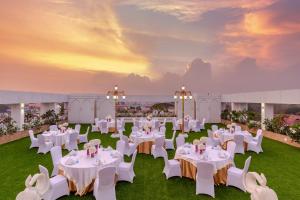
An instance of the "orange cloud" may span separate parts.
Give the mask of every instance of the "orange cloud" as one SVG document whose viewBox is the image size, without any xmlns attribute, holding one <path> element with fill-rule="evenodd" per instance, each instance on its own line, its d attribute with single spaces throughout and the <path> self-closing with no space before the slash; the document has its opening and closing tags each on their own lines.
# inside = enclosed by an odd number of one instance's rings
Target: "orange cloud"
<svg viewBox="0 0 300 200">
<path fill-rule="evenodd" d="M 14 60 L 22 60 L 40 65 L 41 66 L 48 65 L 59 66 L 63 68 L 82 70 L 109 71 L 113 72 L 126 73 L 134 72 L 142 74 L 149 74 L 148 66 L 149 66 L 148 60 L 143 56 L 131 50 L 127 45 L 122 33 L 122 28 L 119 24 L 113 10 L 113 3 L 110 1 L 83 1 L 52 0 L 44 1 L 31 0 L 25 1 L 9 0 L 5 0 L 0 8 L 0 55 L 5 56 Z"/>
</svg>

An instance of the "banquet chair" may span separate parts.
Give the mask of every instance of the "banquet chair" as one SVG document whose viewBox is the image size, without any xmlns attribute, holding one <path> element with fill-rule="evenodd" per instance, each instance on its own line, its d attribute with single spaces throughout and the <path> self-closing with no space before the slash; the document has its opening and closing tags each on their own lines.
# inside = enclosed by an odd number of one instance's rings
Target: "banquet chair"
<svg viewBox="0 0 300 200">
<path fill-rule="evenodd" d="M 230 160 L 231 160 L 234 166 L 235 166 L 234 162 L 234 158 L 235 154 L 236 143 L 232 141 L 229 141 L 227 144 L 227 150 L 226 151 L 228 152 L 230 156 Z"/>
<path fill-rule="evenodd" d="M 92 130 L 91 128 L 91 132 L 94 132 L 99 131 L 98 123 L 99 119 L 100 118 L 95 118 L 94 122 L 95 120 L 95 124 L 91 124 Z"/>
<path fill-rule="evenodd" d="M 88 141 L 88 136 L 90 128 L 89 125 L 88 127 L 85 134 L 79 134 L 78 139 L 79 139 L 79 143 L 87 143 Z"/>
<path fill-rule="evenodd" d="M 212 125 L 211 128 L 213 133 L 217 131 L 218 131 L 218 126 L 216 125 Z"/>
<path fill-rule="evenodd" d="M 164 126 L 166 125 L 166 120 L 168 119 L 164 118 L 163 122 L 159 125 Z"/>
<path fill-rule="evenodd" d="M 203 117 L 202 122 L 200 126 L 201 131 L 202 130 L 205 129 L 205 125 L 206 119 L 204 118 Z"/>
<path fill-rule="evenodd" d="M 136 133 L 138 131 L 138 127 L 134 126 L 132 128 L 132 133 Z"/>
<path fill-rule="evenodd" d="M 125 131 L 125 123 L 124 119 L 122 119 L 118 122 L 117 126 L 118 125 L 117 129 L 118 127 L 118 132 L 123 131 L 121 132 Z"/>
<path fill-rule="evenodd" d="M 80 124 L 76 124 L 75 127 L 75 132 L 76 132 L 80 134 L 81 126 Z"/>
<path fill-rule="evenodd" d="M 235 126 L 235 132 L 241 132 L 242 131 L 241 126 Z"/>
<path fill-rule="evenodd" d="M 160 133 L 163 135 L 165 135 L 166 131 L 166 127 L 164 126 L 163 126 L 159 128 Z"/>
<path fill-rule="evenodd" d="M 34 190 L 30 189 L 25 189 L 25 190 L 21 192 L 16 196 L 16 200 L 41 200 L 41 198 L 39 194 Z"/>
<path fill-rule="evenodd" d="M 58 131 L 58 129 L 57 125 L 50 125 L 49 128 L 50 131 Z"/>
<path fill-rule="evenodd" d="M 121 154 L 122 160 L 123 161 L 124 160 L 125 146 L 125 142 L 122 140 L 118 140 L 116 144 L 116 150 Z"/>
<path fill-rule="evenodd" d="M 40 174 L 41 173 L 42 173 L 46 175 L 49 179 L 50 183 L 50 187 L 46 193 L 42 195 L 42 199 L 47 200 L 55 200 L 63 196 L 67 195 L 71 194 L 70 193 L 67 180 L 66 177 L 65 177 L 61 175 L 57 175 L 51 178 L 49 178 L 49 174 L 48 169 L 41 165 L 39 165 Z"/>
<path fill-rule="evenodd" d="M 134 169 L 134 165 L 137 153 L 137 150 L 134 151 L 136 152 L 134 152 L 130 163 L 125 162 L 121 162 L 119 165 L 118 170 L 118 181 L 127 181 L 133 183 L 133 180 L 135 176 Z"/>
<path fill-rule="evenodd" d="M 176 134 L 176 131 L 173 131 L 173 135 L 171 139 L 165 139 L 165 148 L 168 149 L 175 149 L 174 146 L 174 142 Z"/>
<path fill-rule="evenodd" d="M 102 121 L 101 123 L 100 121 L 100 129 L 102 135 L 104 133 L 107 134 L 109 130 L 108 129 L 108 123 L 106 121 Z"/>
<path fill-rule="evenodd" d="M 184 131 L 185 133 L 189 133 L 190 132 L 189 121 L 185 120 L 184 121 Z"/>
<path fill-rule="evenodd" d="M 125 155 L 130 156 L 131 156 L 136 149 L 136 147 L 137 147 L 135 143 L 131 143 L 126 135 L 122 135 L 124 136 L 121 138 L 125 143 Z"/>
<path fill-rule="evenodd" d="M 257 141 L 260 134 L 262 134 L 262 129 L 258 129 L 255 137 L 252 138 L 252 140 Z"/>
<path fill-rule="evenodd" d="M 31 130 L 29 130 L 29 137 L 30 135 L 31 144 L 30 149 L 35 147 L 39 147 L 38 140 L 34 135 L 34 132 Z"/>
<path fill-rule="evenodd" d="M 58 174 L 59 166 L 60 159 L 62 158 L 62 150 L 60 146 L 54 146 L 56 147 L 52 147 L 50 151 L 53 165 L 53 170 L 51 176 L 54 176 Z"/>
<path fill-rule="evenodd" d="M 116 200 L 115 185 L 115 180 L 116 168 L 111 166 L 112 167 L 105 167 L 98 171 L 97 178 L 95 179 L 94 186 L 93 194 L 96 200 Z"/>
<path fill-rule="evenodd" d="M 134 120 L 134 127 L 140 128 L 140 124 L 138 120 Z"/>
<path fill-rule="evenodd" d="M 257 141 L 253 140 L 248 143 L 247 151 L 253 151 L 257 153 L 258 155 L 261 152 L 263 152 L 262 145 L 263 134 L 262 133 L 258 133 L 258 137 Z"/>
<path fill-rule="evenodd" d="M 206 194 L 212 196 L 213 198 L 215 197 L 214 184 L 214 177 L 213 179 L 214 171 L 214 166 L 212 163 L 206 162 L 198 162 L 197 165 L 196 184 L 196 195 L 199 194 Z"/>
<path fill-rule="evenodd" d="M 74 132 L 70 134 L 69 139 L 66 144 L 66 148 L 69 152 L 70 151 L 75 149 L 78 150 L 78 147 L 77 142 L 79 134 L 76 132 Z"/>
<path fill-rule="evenodd" d="M 234 167 L 230 167 L 228 170 L 227 181 L 226 185 L 229 186 L 233 186 L 238 188 L 246 192 L 246 190 L 244 184 L 244 180 L 245 176 L 248 171 L 250 164 L 251 160 L 251 156 L 249 157 L 248 157 L 246 161 L 243 169 L 241 169 Z"/>
<path fill-rule="evenodd" d="M 195 132 L 199 132 L 201 129 L 201 122 L 198 120 L 197 119 L 195 126 L 191 129 Z"/>
<path fill-rule="evenodd" d="M 160 123 L 157 119 L 155 122 L 154 120 L 154 130 L 159 130 L 160 128 Z"/>
<path fill-rule="evenodd" d="M 221 140 L 219 139 L 221 138 L 216 138 L 213 136 L 213 132 L 211 130 L 207 130 L 208 135 L 208 139 L 207 143 L 212 146 L 215 146 L 219 145 Z"/>
<path fill-rule="evenodd" d="M 179 134 L 176 138 L 176 148 L 177 148 L 185 144 L 185 140 L 184 136 Z"/>
<path fill-rule="evenodd" d="M 176 119 L 173 119 L 172 122 L 173 127 L 173 131 L 181 130 L 180 129 L 180 128 L 176 121 Z"/>
<path fill-rule="evenodd" d="M 155 141 L 151 148 L 151 154 L 152 154 L 154 158 L 161 157 L 163 157 L 164 143 L 164 137 L 157 137 L 159 138 L 155 138 Z"/>
<path fill-rule="evenodd" d="M 242 135 L 234 135 L 234 141 L 236 144 L 235 153 L 239 153 L 244 154 L 244 136 Z"/>
<path fill-rule="evenodd" d="M 182 177 L 180 165 L 180 163 L 179 161 L 174 159 L 170 160 L 168 160 L 168 155 L 166 150 L 164 148 L 163 151 L 163 156 L 165 165 L 163 171 L 163 172 L 165 175 L 167 180 L 168 179 L 171 177 L 178 176 L 178 177 Z"/>
<path fill-rule="evenodd" d="M 49 152 L 53 145 L 52 141 L 47 142 L 45 139 L 45 137 L 41 134 L 37 136 L 38 142 L 38 147 L 39 145 L 38 152 L 39 153 L 41 153 L 45 154 L 45 153 Z"/>
</svg>

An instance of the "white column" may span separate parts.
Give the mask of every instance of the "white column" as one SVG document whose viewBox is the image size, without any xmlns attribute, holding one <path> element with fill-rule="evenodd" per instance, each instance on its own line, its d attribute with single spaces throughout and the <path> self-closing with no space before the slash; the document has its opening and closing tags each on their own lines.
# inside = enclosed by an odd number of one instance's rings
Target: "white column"
<svg viewBox="0 0 300 200">
<path fill-rule="evenodd" d="M 261 103 L 261 119 L 262 129 L 265 130 L 265 126 L 264 123 L 265 119 L 273 119 L 274 113 L 274 108 L 273 104 L 271 104 Z"/>
<path fill-rule="evenodd" d="M 24 108 L 25 107 L 24 103 L 19 103 L 21 104 L 17 104 L 11 105 L 11 116 L 16 122 L 19 130 L 23 130 L 24 118 L 24 113 L 25 115 Z"/>
</svg>

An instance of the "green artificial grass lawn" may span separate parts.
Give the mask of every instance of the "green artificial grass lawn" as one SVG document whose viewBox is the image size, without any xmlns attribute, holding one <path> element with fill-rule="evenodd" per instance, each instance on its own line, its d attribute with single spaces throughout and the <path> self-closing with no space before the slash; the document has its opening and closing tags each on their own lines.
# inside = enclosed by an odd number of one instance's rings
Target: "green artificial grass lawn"
<svg viewBox="0 0 300 200">
<path fill-rule="evenodd" d="M 185 178 L 179 178 L 175 177 L 167 180 L 162 172 L 164 165 L 163 158 L 154 159 L 151 155 L 138 154 L 134 168 L 136 175 L 134 183 L 118 182 L 116 186 L 116 194 L 118 200 L 144 199 L 147 200 L 162 200 L 169 199 L 176 200 L 199 199 L 213 199 L 205 195 L 195 195 L 195 181 Z M 249 171 L 264 173 L 268 181 L 268 186 L 275 190 L 280 200 L 293 200 L 300 199 L 300 149 L 295 148 L 275 141 L 263 138 L 263 148 L 264 152 L 258 155 L 252 152 L 248 152 L 243 155 L 237 154 L 235 158 L 236 166 L 242 168 L 247 157 L 252 155 L 252 160 Z M 52 169 L 52 163 L 50 153 L 44 154 L 37 154 L 37 148 L 29 149 L 30 141 L 29 137 L 8 144 L 0 145 L 0 167 L 1 171 L 0 176 L 0 199 L 7 200 L 13 200 L 19 192 L 23 190 L 26 177 L 30 174 L 34 174 L 38 172 L 38 165 L 41 164 L 47 167 L 51 173 Z M 219 186 L 215 186 L 215 199 L 230 200 L 235 199 L 239 200 L 250 199 L 250 195 L 239 190 L 233 187 Z M 117 138 L 111 138 L 109 134 L 89 133 L 89 139 L 100 138 L 104 147 L 111 146 L 115 149 Z M 80 199 L 85 200 L 94 198 L 91 192 L 86 195 L 81 197 L 72 195 L 59 198 L 68 200 L 75 199 Z M 190 133 L 186 141 L 191 142 L 196 138 L 203 136 L 207 136 L 206 130 L 198 133 Z M 166 137 L 171 139 L 172 131 L 172 125 L 167 122 L 167 132 Z M 132 124 L 126 124 L 126 130 L 124 134 L 129 135 Z M 174 158 L 174 151 L 168 150 L 169 159 Z M 88 125 L 82 125 L 81 132 L 84 133 Z M 78 148 L 83 149 L 82 143 Z M 66 149 L 62 153 L 67 154 Z M 211 128 L 208 124 L 206 128 Z M 127 156 L 126 160 L 131 160 Z"/>
</svg>

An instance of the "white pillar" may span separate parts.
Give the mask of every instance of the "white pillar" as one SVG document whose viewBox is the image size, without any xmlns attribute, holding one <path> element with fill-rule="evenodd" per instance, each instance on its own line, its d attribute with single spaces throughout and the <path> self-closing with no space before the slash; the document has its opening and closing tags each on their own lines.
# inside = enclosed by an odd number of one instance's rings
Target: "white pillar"
<svg viewBox="0 0 300 200">
<path fill-rule="evenodd" d="M 24 118 L 24 113 L 25 115 L 24 108 L 25 107 L 24 103 L 19 103 L 21 104 L 17 104 L 11 105 L 11 116 L 16 122 L 19 130 L 23 130 Z"/>
<path fill-rule="evenodd" d="M 261 119 L 262 129 L 265 130 L 265 126 L 264 123 L 265 119 L 273 119 L 274 113 L 274 108 L 273 104 L 271 104 L 261 103 Z"/>
</svg>

